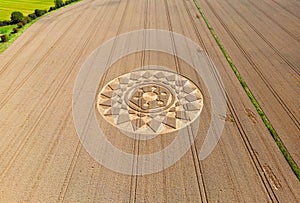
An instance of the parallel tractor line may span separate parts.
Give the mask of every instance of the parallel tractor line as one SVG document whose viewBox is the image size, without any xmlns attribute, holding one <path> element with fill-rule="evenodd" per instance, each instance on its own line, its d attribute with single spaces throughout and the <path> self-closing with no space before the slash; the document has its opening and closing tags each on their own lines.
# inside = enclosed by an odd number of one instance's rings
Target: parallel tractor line
<svg viewBox="0 0 300 203">
<path fill-rule="evenodd" d="M 201 198 L 203 202 L 208 202 L 207 191 L 206 186 L 204 181 L 203 172 L 200 162 L 199 162 L 198 153 L 195 153 L 196 149 L 195 145 L 192 145 L 192 156 L 193 158 L 194 168 L 197 180 L 198 188 L 200 195 Z M 176 46 L 173 34 L 170 34 L 171 40 L 172 40 L 173 54 L 175 62 L 177 74 L 178 72 L 180 75 L 180 67 L 179 62 L 176 51 Z M 169 31 L 173 32 L 172 24 L 171 19 L 168 2 L 167 0 L 164 0 L 168 23 L 169 27 Z M 189 133 L 189 136 L 194 136 L 194 135 Z M 190 132 L 192 132 L 191 129 Z M 198 163 L 195 162 L 197 162 L 198 160 Z"/>
<path fill-rule="evenodd" d="M 263 74 L 259 68 L 259 66 L 253 61 L 251 56 L 250 55 L 242 46 L 238 41 L 237 39 L 222 19 L 207 1 L 206 1 L 209 7 L 218 20 L 222 25 L 229 35 L 232 40 L 233 40 L 235 44 L 240 50 L 243 54 L 249 63 L 251 64 L 255 71 L 260 77 L 266 86 L 270 91 L 276 100 L 280 103 L 284 110 L 291 119 L 297 128 L 300 130 L 300 123 L 294 114 L 289 108 L 288 106 L 277 92 L 272 86 L 265 75 Z"/>
<path fill-rule="evenodd" d="M 299 67 L 296 66 L 298 65 L 294 65 L 293 62 L 289 61 L 286 57 L 281 54 L 279 50 L 275 47 L 273 45 L 267 38 L 265 38 L 263 34 L 256 29 L 254 25 L 253 25 L 242 15 L 241 14 L 230 2 L 230 1 L 225 0 L 230 7 L 246 22 L 253 31 L 255 31 L 260 38 L 275 52 L 282 60 L 286 62 L 286 63 L 290 68 L 292 70 L 299 76 L 300 76 L 300 71 Z"/>
<path fill-rule="evenodd" d="M 191 151 L 193 159 L 194 167 L 195 172 L 199 189 L 200 196 L 202 200 L 202 202 L 209 202 L 208 197 L 208 190 L 205 182 L 204 175 L 204 170 L 200 160 L 199 155 L 197 148 L 195 144 L 192 144 L 191 147 Z M 195 139 L 197 135 L 195 135 L 193 131 L 191 126 L 188 126 L 188 128 L 190 143 L 192 143 Z M 176 6 L 178 17 L 182 12 L 177 8 L 180 7 L 181 9 L 181 4 L 180 6 Z M 180 21 L 179 20 L 182 29 L 184 33 L 185 30 L 182 23 L 184 22 Z M 184 10 L 187 12 L 187 15 L 190 19 L 190 11 L 187 9 Z M 188 21 L 192 23 L 195 32 L 199 31 L 195 28 L 193 21 Z M 184 6 L 186 6 L 186 1 L 180 1 L 178 1 L 182 3 L 183 2 Z"/>
<path fill-rule="evenodd" d="M 174 47 L 176 47 L 174 39 L 174 37 L 171 33 L 170 36 L 172 43 L 173 54 L 175 63 L 176 71 L 178 73 L 180 73 L 179 63 L 176 52 L 176 48 Z M 169 31 L 173 32 L 173 30 L 171 22 L 170 12 L 168 6 L 167 0 L 164 0 L 164 4 L 167 17 Z"/>
<path fill-rule="evenodd" d="M 289 10 L 283 6 L 275 0 L 270 0 L 273 2 L 283 9 L 284 10 L 295 17 L 299 19 L 300 19 L 300 17 L 299 17 Z"/>
<path fill-rule="evenodd" d="M 9 93 L 4 98 L 0 103 L 0 111 L 4 106 L 10 99 L 24 84 L 33 74 L 36 70 L 38 70 L 39 65 L 41 65 L 48 57 L 53 51 L 53 49 L 49 49 L 43 56 L 40 61 L 36 64 L 34 66 L 31 71 L 27 74 L 15 88 Z M 79 14 L 67 28 L 59 37 L 55 42 L 54 41 L 53 47 L 61 42 L 65 37 L 64 33 L 66 32 L 77 23 L 79 18 L 85 13 L 83 12 Z M 21 49 L 22 49 L 25 47 L 23 46 Z M 90 5 L 92 3 L 91 1 Z M 41 43 L 40 47 L 42 45 Z M 13 61 L 13 56 L 12 59 Z"/>
<path fill-rule="evenodd" d="M 73 68 L 79 59 L 79 57 L 82 53 L 84 48 L 86 47 L 87 43 L 90 39 L 89 37 L 88 39 L 84 44 L 83 48 L 80 51 L 77 58 L 68 69 L 63 69 L 56 75 L 55 80 L 58 81 L 57 79 L 63 74 L 64 75 L 62 80 L 60 81 L 52 95 L 49 96 L 49 99 L 47 103 L 43 109 L 42 112 L 40 112 L 38 117 L 28 132 L 22 140 L 21 144 L 19 145 L 17 150 L 14 154 L 9 162 L 2 172 L 0 176 L 0 180 L 1 182 L 5 175 L 9 170 L 15 160 L 21 152 L 24 147 L 35 129 L 38 125 L 43 117 L 48 108 L 52 103 L 54 101 L 63 85 L 67 80 L 70 76 L 70 73 L 74 70 Z M 48 95 L 46 94 L 53 88 L 52 86 L 48 88 L 44 94 Z M 61 73 L 65 70 L 65 74 Z M 6 147 L 9 148 L 10 144 Z M 9 149 L 4 150 L 5 151 Z M 4 154 L 3 152 L 2 155 Z"/>
<path fill-rule="evenodd" d="M 19 54 L 23 52 L 23 51 L 26 47 L 28 44 L 32 42 L 31 39 L 28 39 L 17 51 L 10 59 L 0 70 L 0 75 L 11 65 L 14 60 Z M 56 16 L 54 17 L 59 17 L 76 9 L 81 7 L 83 5 L 79 5 L 75 8 L 73 8 L 65 12 L 59 14 L 55 14 Z M 52 25 L 54 24 L 46 24 L 46 23 L 42 26 L 40 26 L 38 31 L 36 32 L 39 33 L 47 28 Z M 56 22 L 56 25 L 58 22 L 60 21 Z M 87 7 L 86 5 L 84 8 Z M 47 16 L 43 17 L 46 18 L 46 17 Z M 42 17 L 41 19 L 43 19 Z"/>
<path fill-rule="evenodd" d="M 53 144 L 47 148 L 47 152 L 46 152 L 44 160 L 42 161 L 41 162 L 34 176 L 31 180 L 33 181 L 33 186 L 32 186 L 27 198 L 27 200 L 29 203 L 31 199 L 32 200 L 35 193 L 36 189 L 38 189 L 40 182 L 42 178 L 43 172 L 44 174 L 47 168 L 47 167 L 52 159 L 58 144 L 59 144 L 61 137 L 61 135 L 67 124 L 72 116 L 72 112 L 70 108 L 70 111 L 67 112 L 62 120 L 62 121 L 59 126 L 58 129 L 57 133 L 53 136 Z"/>
<path fill-rule="evenodd" d="M 230 37 L 243 54 L 249 63 L 250 64 L 251 64 L 255 71 L 260 77 L 270 91 L 273 95 L 276 100 L 280 103 L 284 110 L 294 123 L 297 128 L 300 129 L 300 124 L 294 113 L 290 110 L 288 106 L 283 100 L 277 92 L 272 86 L 265 75 L 262 73 L 257 64 L 253 61 L 251 56 L 250 55 L 243 47 L 225 23 L 217 13 L 207 1 L 207 3 L 208 5 L 211 10 L 218 20 L 222 25 L 227 32 Z"/>
<path fill-rule="evenodd" d="M 228 104 L 229 110 L 232 115 L 233 116 L 236 123 L 237 128 L 242 139 L 244 143 L 252 162 L 261 181 L 265 188 L 268 195 L 270 199 L 277 200 L 277 198 L 272 188 L 269 180 L 263 172 L 263 168 L 261 163 L 260 163 L 259 159 L 254 152 L 254 150 L 243 128 L 243 126 L 234 107 L 234 105 L 231 100 L 223 86 L 223 85 L 219 76 L 212 67 L 211 71 L 218 82 L 220 88 L 224 90 L 225 94 L 224 97 L 225 97 Z M 207 48 L 205 45 L 198 30 L 197 25 L 196 25 L 192 15 L 191 15 L 190 11 L 187 6 L 186 2 L 185 1 L 185 6 L 187 11 L 189 14 L 192 23 L 197 35 L 197 37 L 201 45 L 204 49 L 207 54 L 208 52 Z M 239 196 L 236 193 L 235 196 Z M 213 63 L 212 66 L 213 67 Z"/>
<path fill-rule="evenodd" d="M 131 196 L 134 198 L 133 202 L 136 202 L 137 200 L 137 193 L 138 181 L 138 177 L 137 175 L 133 176 L 132 174 L 131 179 L 131 183 L 133 183 L 135 180 L 135 184 L 132 184 L 131 185 L 131 190 L 133 186 L 135 188 L 131 191 L 134 191 L 134 194 L 131 194 L 132 192 L 130 194 L 130 198 L 129 201 L 131 201 Z M 144 20 L 143 29 L 147 29 L 147 25 L 148 19 L 147 17 L 148 13 L 148 5 L 149 1 L 147 0 L 145 0 L 144 15 Z M 140 152 L 140 135 L 137 135 L 139 138 L 134 143 L 134 152 L 137 152 L 137 156 L 139 156 Z M 143 50 L 142 53 L 141 65 L 143 68 L 144 70 L 145 62 L 145 49 L 141 49 Z M 146 44 L 146 35 L 144 32 L 143 39 L 143 48 L 145 48 Z M 136 169 L 134 170 L 138 171 L 138 159 L 134 160 L 135 162 L 136 160 Z M 136 134 L 134 135 L 136 136 Z"/>
<path fill-rule="evenodd" d="M 262 120 L 272 136 L 278 147 L 281 151 L 285 158 L 289 164 L 292 170 L 295 174 L 299 181 L 300 181 L 300 170 L 296 163 L 284 145 L 276 131 L 265 114 L 260 105 L 256 99 L 246 83 L 240 74 L 224 47 L 221 43 L 219 39 L 214 30 L 208 21 L 207 17 L 206 17 L 197 1 L 198 0 L 194 0 L 195 5 L 197 8 L 202 17 L 211 33 L 226 59 L 232 70 L 235 74 L 252 103 L 256 109 Z"/>
<path fill-rule="evenodd" d="M 250 0 L 251 1 L 248 1 L 250 4 L 262 13 L 270 20 L 279 27 L 292 37 L 294 39 L 298 42 L 300 41 L 300 38 L 284 27 L 279 23 L 275 20 L 262 9 Z"/>
<path fill-rule="evenodd" d="M 57 200 L 59 202 L 64 202 L 65 196 L 66 194 L 75 169 L 76 164 L 82 148 L 83 147 L 81 143 L 81 141 L 78 141 L 74 155 L 73 155 L 71 163 L 67 172 L 66 177 Z M 120 32 L 120 28 L 123 23 L 124 14 L 123 14 L 118 30 L 118 34 L 117 34 L 118 36 Z M 112 57 L 112 53 L 114 52 L 115 48 L 115 43 L 114 43 L 112 52 L 111 52 L 109 61 L 110 61 Z M 128 1 L 126 4 L 125 10 L 126 10 L 128 6 Z M 104 72 L 103 78 L 105 78 L 107 74 L 105 73 Z M 114 16 L 118 13 L 114 12 Z M 88 127 L 86 123 L 85 127 L 86 125 L 85 129 Z M 91 110 L 90 114 L 93 112 L 92 109 Z M 99 30 L 99 28 L 96 29 Z M 119 5 L 120 7 L 120 2 Z"/>
<path fill-rule="evenodd" d="M 38 65 L 42 63 L 43 62 L 39 62 L 34 68 L 22 81 L 13 91 L 13 93 L 14 93 L 24 85 L 26 81 L 30 78 L 34 71 L 38 69 Z M 64 32 L 57 40 L 54 44 L 54 45 L 58 43 L 58 42 L 62 40 L 62 39 L 65 35 L 64 34 L 74 23 L 78 22 L 78 20 L 81 16 L 83 13 L 77 17 L 68 28 Z M 1 101 L 0 110 L 4 107 L 4 104 L 14 95 L 12 94 L 11 94 L 6 97 L 6 102 Z M 44 61 L 53 49 L 49 49 L 47 53 L 42 57 L 41 61 Z M 2 152 L 0 156 L 0 158 L 5 154 L 8 149 L 9 151 L 9 146 L 12 144 L 8 144 L 4 150 Z M 17 139 L 18 141 L 18 137 L 16 137 L 11 141 L 9 142 L 13 143 L 11 142 L 16 142 Z M 48 94 L 48 93 L 51 89 L 52 88 L 48 88 L 44 94 Z M 35 110 L 33 109 L 30 114 Z M 60 74 L 56 75 L 59 76 Z M 1 178 L 1 174 L 0 176 Z"/>
<path fill-rule="evenodd" d="M 46 166 L 48 163 L 48 161 L 46 160 L 51 159 L 48 157 L 51 157 L 56 146 L 60 137 L 60 135 L 64 128 L 65 124 L 70 116 L 72 112 L 72 109 L 70 109 L 64 118 L 62 123 L 59 128 L 59 130 L 54 137 L 54 141 L 50 148 L 46 154 L 45 159 L 40 165 L 39 169 L 37 170 L 38 172 L 36 175 L 37 178 L 36 178 L 32 180 L 36 180 L 33 186 L 30 194 L 28 199 L 31 199 L 35 190 L 38 188 L 41 175 L 46 167 Z M 71 73 L 73 68 L 76 64 L 78 61 L 84 50 L 90 42 L 93 37 L 97 32 L 100 29 L 95 26 L 91 26 L 91 29 L 88 29 L 88 32 L 92 33 L 90 35 L 84 43 L 83 46 L 77 56 L 75 61 L 74 61 L 70 67 L 71 68 L 69 73 Z M 94 17 L 94 19 L 99 16 L 100 13 L 103 13 L 102 14 L 100 18 L 104 19 L 103 18 L 105 15 L 105 13 L 98 10 L 97 14 L 99 14 Z M 67 81 L 68 77 L 71 74 L 68 74 L 65 80 L 63 81 Z M 63 87 L 65 85 L 63 84 L 59 87 Z M 109 10 L 105 10 L 108 12 L 109 12 Z M 90 21 L 93 22 L 94 20 Z"/>
</svg>

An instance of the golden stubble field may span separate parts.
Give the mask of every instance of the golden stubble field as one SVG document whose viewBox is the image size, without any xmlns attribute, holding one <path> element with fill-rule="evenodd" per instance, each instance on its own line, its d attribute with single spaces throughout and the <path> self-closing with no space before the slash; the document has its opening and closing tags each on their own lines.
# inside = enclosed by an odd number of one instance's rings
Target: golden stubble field
<svg viewBox="0 0 300 203">
<path fill-rule="evenodd" d="M 0 56 L 0 198 L 1 202 L 56 202 L 197 202 L 299 202 L 299 182 L 288 164 L 238 81 L 198 12 L 193 1 L 172 0 L 132 0 L 122 1 L 100 0 L 85 0 L 72 6 L 62 9 L 43 18 L 32 26 Z M 193 40 L 206 52 L 215 65 L 223 81 L 227 104 L 227 112 L 222 136 L 213 152 L 202 162 L 197 155 L 203 142 L 203 137 L 198 136 L 192 146 L 177 163 L 163 171 L 148 175 L 124 175 L 103 167 L 90 156 L 82 145 L 77 135 L 73 120 L 72 107 L 72 96 L 75 80 L 81 67 L 93 51 L 106 41 L 118 35 L 140 29 L 161 29 L 179 33 Z M 299 6 L 296 0 L 288 3 L 266 0 L 259 6 L 254 2 L 235 0 L 233 4 L 229 1 L 198 1 L 234 62 L 262 106 L 266 114 L 295 160 L 299 165 L 299 98 L 294 95 L 299 95 L 299 29 L 297 22 L 299 18 L 293 8 Z M 159 65 L 167 67 L 189 79 L 199 86 L 203 94 L 204 103 L 201 115 L 201 129 L 206 130 L 211 118 L 210 113 L 209 95 L 202 82 L 186 64 L 176 57 L 157 52 L 142 51 L 123 58 L 113 65 L 103 79 L 103 83 L 143 65 Z M 133 154 L 148 153 L 162 146 L 168 145 L 172 136 L 159 138 L 149 145 L 145 142 L 137 142 L 120 136 L 114 127 L 106 122 L 105 130 L 109 139 L 120 148 Z M 142 39 L 137 38 L 135 42 L 143 43 Z M 179 48 L 174 43 L 174 52 Z M 118 163 L 118 159 L 110 161 Z M 277 14 L 272 13 L 275 8 Z"/>
</svg>

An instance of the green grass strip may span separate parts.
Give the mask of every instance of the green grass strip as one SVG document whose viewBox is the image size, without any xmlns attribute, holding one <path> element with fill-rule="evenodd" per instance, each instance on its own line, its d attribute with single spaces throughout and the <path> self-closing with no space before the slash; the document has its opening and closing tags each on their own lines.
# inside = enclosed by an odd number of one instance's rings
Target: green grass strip
<svg viewBox="0 0 300 203">
<path fill-rule="evenodd" d="M 28 23 L 21 28 L 19 29 L 18 33 L 12 34 L 10 33 L 14 30 L 12 29 L 18 26 L 16 25 L 11 25 L 0 27 L 0 34 L 7 34 L 8 36 L 8 41 L 3 43 L 4 42 L 0 42 L 0 54 L 6 50 L 23 32 L 39 19 L 41 18 L 41 17 L 33 20 L 29 23 Z"/>
<path fill-rule="evenodd" d="M 37 21 L 43 17 L 49 15 L 54 12 L 67 7 L 76 3 L 80 2 L 80 0 L 78 1 L 76 1 L 50 12 L 48 12 L 44 15 L 32 20 L 30 23 L 28 23 L 21 28 L 19 29 L 18 33 L 16 33 L 12 34 L 12 32 L 14 27 L 17 27 L 17 25 L 12 25 L 4 26 L 0 27 L 0 34 L 7 34 L 8 36 L 8 41 L 3 43 L 4 42 L 0 42 L 0 54 L 4 52 L 21 34 L 28 28 Z"/>
<path fill-rule="evenodd" d="M 265 125 L 271 134 L 277 145 L 287 161 L 300 183 L 300 172 L 299 168 L 286 148 L 275 130 L 265 114 L 260 106 L 260 105 L 254 96 L 246 83 L 240 74 L 224 47 L 220 41 L 213 28 L 210 24 L 208 20 L 197 1 L 198 0 L 194 0 L 194 2 L 198 10 L 206 24 L 211 33 L 218 45 L 230 66 L 246 93 L 250 99 L 256 110 L 260 116 Z"/>
</svg>

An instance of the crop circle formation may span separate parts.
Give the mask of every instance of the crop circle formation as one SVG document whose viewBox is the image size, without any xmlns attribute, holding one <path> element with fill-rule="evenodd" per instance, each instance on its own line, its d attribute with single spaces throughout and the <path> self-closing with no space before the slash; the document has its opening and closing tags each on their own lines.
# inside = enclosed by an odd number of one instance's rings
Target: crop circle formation
<svg viewBox="0 0 300 203">
<path fill-rule="evenodd" d="M 99 93 L 97 100 L 97 106 L 98 110 L 104 119 L 124 132 L 143 134 L 162 134 L 176 131 L 185 127 L 192 123 L 200 114 L 203 106 L 203 97 L 201 92 L 195 84 L 188 79 L 178 74 L 172 72 L 161 70 L 139 70 L 119 76 L 106 84 Z"/>
</svg>

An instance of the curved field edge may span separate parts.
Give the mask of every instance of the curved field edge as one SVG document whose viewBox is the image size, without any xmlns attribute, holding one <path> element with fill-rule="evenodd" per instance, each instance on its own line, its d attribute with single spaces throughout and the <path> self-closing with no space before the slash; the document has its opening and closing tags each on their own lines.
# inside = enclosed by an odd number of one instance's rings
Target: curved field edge
<svg viewBox="0 0 300 203">
<path fill-rule="evenodd" d="M 52 6 L 54 6 L 54 0 L 13 0 L 15 1 L 9 0 L 1 0 L 0 3 L 0 20 L 9 20 L 10 18 L 11 13 L 14 11 L 19 11 L 23 13 L 25 15 L 27 15 L 33 12 L 36 8 L 41 9 L 48 9 Z"/>
<path fill-rule="evenodd" d="M 76 3 L 80 2 L 82 0 L 78 0 L 78 1 L 71 3 L 55 10 L 51 12 L 48 12 L 44 15 L 35 19 L 34 19 L 30 22 L 25 25 L 21 28 L 19 29 L 18 33 L 16 33 L 10 36 L 8 41 L 3 43 L 0 42 L 0 54 L 4 52 L 15 40 L 33 24 L 43 17 L 55 12 L 59 10 L 67 7 Z M 17 27 L 17 25 L 10 25 L 6 26 L 0 27 L 0 35 L 1 33 L 1 29 L 8 29 L 4 31 L 2 31 L 3 33 L 1 34 L 8 34 L 12 32 L 14 27 Z"/>
<path fill-rule="evenodd" d="M 247 84 L 241 75 L 224 47 L 220 41 L 220 40 L 217 35 L 201 8 L 197 0 L 193 0 L 196 7 L 205 22 L 206 26 L 207 26 L 226 59 L 232 70 L 236 76 L 243 88 L 247 95 L 251 101 L 262 120 L 272 136 L 278 147 L 282 153 L 299 181 L 300 183 L 300 170 L 298 166 L 287 149 L 274 128 L 262 109 L 259 103 L 249 88 Z"/>
<path fill-rule="evenodd" d="M 14 34 L 10 36 L 8 41 L 3 43 L 0 42 L 0 54 L 4 52 L 20 35 L 28 28 L 34 23 L 43 17 L 41 17 L 33 20 L 29 23 L 25 25 L 21 28 L 19 29 L 18 33 Z M 9 35 L 9 33 L 11 33 L 14 27 L 15 29 L 16 25 L 7 25 L 9 26 L 0 27 L 0 32 L 2 27 L 2 29 L 5 29 L 5 31 L 2 31 L 3 33 Z"/>
</svg>

